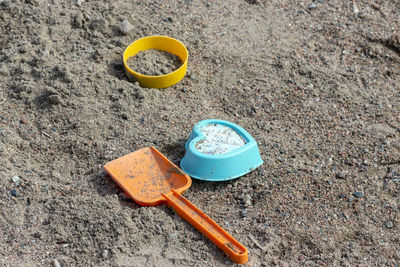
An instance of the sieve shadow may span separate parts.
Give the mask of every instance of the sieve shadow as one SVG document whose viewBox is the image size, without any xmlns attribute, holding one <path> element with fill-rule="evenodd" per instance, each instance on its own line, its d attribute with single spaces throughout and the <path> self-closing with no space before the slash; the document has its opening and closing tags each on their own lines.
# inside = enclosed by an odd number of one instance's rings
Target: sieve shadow
<svg viewBox="0 0 400 267">
<path fill-rule="evenodd" d="M 107 66 L 107 72 L 108 74 L 117 78 L 121 80 L 128 80 L 128 79 L 125 74 L 125 71 L 123 63 L 122 58 L 118 57 L 111 60 L 109 64 Z"/>
<path fill-rule="evenodd" d="M 166 144 L 160 147 L 160 152 L 162 153 L 177 166 L 180 168 L 180 163 L 182 159 L 185 155 L 185 147 L 186 139 L 181 139 L 174 143 Z M 209 181 L 192 178 L 192 185 L 190 190 L 203 191 L 208 190 L 206 191 L 217 192 L 230 184 L 234 184 L 238 179 L 234 179 L 223 181 Z"/>
<path fill-rule="evenodd" d="M 213 181 L 201 180 L 192 178 L 192 183 L 191 190 L 202 191 L 215 192 L 217 193 L 231 184 L 232 185 L 238 180 L 236 179 L 229 180 L 223 181 Z"/>
<path fill-rule="evenodd" d="M 186 139 L 181 139 L 176 142 L 163 145 L 159 147 L 159 151 L 163 154 L 176 165 L 180 168 L 180 162 L 185 154 L 185 147 Z M 223 181 L 213 181 L 201 180 L 192 178 L 192 183 L 191 190 L 205 191 L 204 190 L 219 192 L 218 191 L 230 184 L 232 184 L 237 180 L 235 179 Z"/>
<path fill-rule="evenodd" d="M 184 157 L 185 151 L 185 144 L 186 140 L 185 139 L 181 139 L 173 143 L 164 144 L 159 147 L 159 151 L 163 154 L 172 162 L 179 167 L 180 167 L 180 162 L 183 157 Z"/>
</svg>

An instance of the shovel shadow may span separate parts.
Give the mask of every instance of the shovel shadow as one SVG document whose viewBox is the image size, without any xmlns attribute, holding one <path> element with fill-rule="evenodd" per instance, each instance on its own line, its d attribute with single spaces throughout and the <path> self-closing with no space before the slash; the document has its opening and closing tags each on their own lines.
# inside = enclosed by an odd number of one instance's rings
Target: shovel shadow
<svg viewBox="0 0 400 267">
<path fill-rule="evenodd" d="M 122 191 L 121 190 L 118 186 L 106 172 L 102 169 L 90 180 L 97 193 L 102 197 L 117 194 Z"/>
<path fill-rule="evenodd" d="M 159 151 L 163 154 L 172 162 L 179 167 L 180 167 L 180 162 L 183 157 L 184 157 L 185 151 L 185 141 L 187 140 L 181 139 L 174 143 L 170 143 L 160 146 L 160 147 Z"/>
<path fill-rule="evenodd" d="M 114 182 L 110 176 L 102 169 L 90 180 L 93 186 L 96 191 L 101 197 L 105 197 L 115 195 L 119 200 L 121 206 L 126 206 L 135 209 L 140 207 L 139 205 L 135 203 L 132 199 L 129 199 L 129 197 L 121 197 L 121 193 L 124 191 L 118 186 L 118 184 Z"/>
</svg>

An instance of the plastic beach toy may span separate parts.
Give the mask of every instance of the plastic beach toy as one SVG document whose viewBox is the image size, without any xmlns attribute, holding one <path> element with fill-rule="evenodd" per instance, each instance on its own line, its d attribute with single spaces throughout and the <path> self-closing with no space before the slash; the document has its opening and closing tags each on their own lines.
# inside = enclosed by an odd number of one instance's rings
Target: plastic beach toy
<svg viewBox="0 0 400 267">
<path fill-rule="evenodd" d="M 231 122 L 221 120 L 212 119 L 201 121 L 195 125 L 191 134 L 185 145 L 186 153 L 180 164 L 182 170 L 193 178 L 210 181 L 220 181 L 233 179 L 246 174 L 261 165 L 263 162 L 261 158 L 257 144 L 253 137 L 241 127 Z"/>
<path fill-rule="evenodd" d="M 222 250 L 223 250 L 230 259 L 236 263 L 245 264 L 248 260 L 248 253 L 247 249 L 230 235 L 215 222 L 184 197 L 181 194 L 192 185 L 191 178 L 153 147 L 148 147 L 131 153 L 107 163 L 104 167 L 106 171 L 121 188 L 137 203 L 144 206 L 152 206 L 165 203 L 174 210 L 180 216 L 191 224 Z"/>
<path fill-rule="evenodd" d="M 130 44 L 125 50 L 123 54 L 123 60 L 125 71 L 127 76 L 133 75 L 142 87 L 155 88 L 165 88 L 173 85 L 177 83 L 182 80 L 186 73 L 187 68 L 188 56 L 188 52 L 184 44 L 177 40 L 170 37 L 164 36 L 149 36 L 137 40 Z M 128 58 L 135 56 L 138 52 L 153 49 L 161 50 L 166 52 L 171 53 L 179 57 L 183 63 L 178 69 L 170 73 L 164 75 L 156 76 L 152 76 L 141 74 L 132 70 L 127 63 Z"/>
</svg>

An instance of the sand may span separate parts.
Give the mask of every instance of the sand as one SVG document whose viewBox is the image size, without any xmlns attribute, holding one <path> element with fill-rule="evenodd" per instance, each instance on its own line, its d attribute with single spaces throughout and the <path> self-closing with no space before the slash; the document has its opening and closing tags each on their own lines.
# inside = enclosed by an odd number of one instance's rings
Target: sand
<svg viewBox="0 0 400 267">
<path fill-rule="evenodd" d="M 136 72 L 146 75 L 154 76 L 158 76 L 170 73 L 174 71 L 179 68 L 183 64 L 179 57 L 173 54 L 155 49 L 150 49 L 145 51 L 141 51 L 133 57 L 128 58 L 127 63 L 129 67 Z"/>
<path fill-rule="evenodd" d="M 120 188 L 101 170 L 104 164 L 127 153 L 148 146 L 154 146 L 178 165 L 184 154 L 184 145 L 194 125 L 200 120 L 215 118 L 234 122 L 248 131 L 257 141 L 264 164 L 241 178 L 221 183 L 197 181 L 183 194 L 249 249 L 249 266 L 312 266 L 397 265 L 400 261 L 400 93 L 399 5 L 397 1 L 253 1 L 237 0 L 215 1 L 132 1 L 0 0 L 0 265 L 9 266 L 81 266 L 234 266 L 224 254 L 186 222 L 165 206 L 141 207 L 119 196 Z M 122 60 L 123 50 L 133 41 L 148 35 L 167 35 L 182 41 L 189 50 L 188 73 L 182 81 L 172 87 L 160 90 L 143 88 L 125 77 Z M 126 20 L 132 25 L 123 34 L 117 26 Z"/>
<path fill-rule="evenodd" d="M 199 152 L 207 154 L 215 155 L 227 153 L 239 148 L 246 144 L 245 140 L 233 129 L 225 125 L 214 123 L 210 123 L 203 126 L 200 131 L 205 137 L 201 140 L 195 143 L 195 147 Z"/>
</svg>

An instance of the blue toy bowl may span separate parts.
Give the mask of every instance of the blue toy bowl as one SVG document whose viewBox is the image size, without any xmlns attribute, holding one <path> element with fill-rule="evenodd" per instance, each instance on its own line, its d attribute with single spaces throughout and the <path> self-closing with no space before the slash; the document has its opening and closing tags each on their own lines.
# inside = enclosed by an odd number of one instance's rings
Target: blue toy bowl
<svg viewBox="0 0 400 267">
<path fill-rule="evenodd" d="M 221 181 L 233 179 L 245 175 L 262 164 L 263 162 L 261 158 L 257 144 L 253 137 L 249 133 L 239 126 L 233 123 L 227 121 L 212 119 L 199 121 L 194 127 L 192 132 L 185 145 L 186 153 L 180 164 L 182 170 L 192 177 L 197 179 L 211 181 Z M 219 126 L 225 129 L 230 128 L 229 131 L 234 132 L 236 141 L 240 138 L 243 144 L 236 147 L 229 144 L 230 148 L 227 152 L 209 153 L 200 147 L 202 142 L 207 141 L 207 135 L 201 131 L 211 125 Z M 222 147 L 217 142 L 212 145 L 216 147 Z"/>
</svg>

